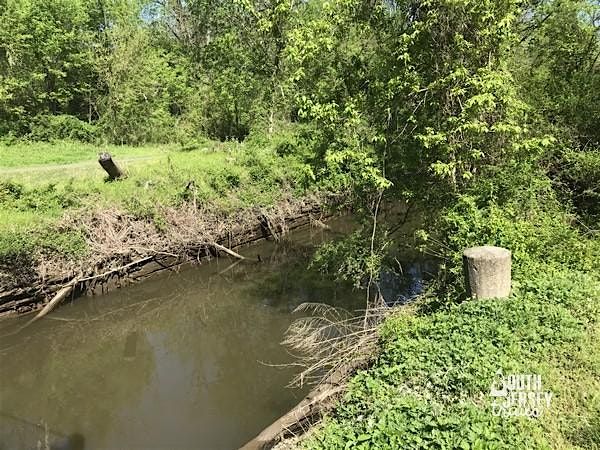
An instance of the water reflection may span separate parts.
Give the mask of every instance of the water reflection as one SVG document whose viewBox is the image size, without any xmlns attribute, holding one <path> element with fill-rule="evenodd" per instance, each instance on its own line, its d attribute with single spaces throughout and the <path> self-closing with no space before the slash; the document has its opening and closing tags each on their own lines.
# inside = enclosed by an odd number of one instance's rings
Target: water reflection
<svg viewBox="0 0 600 450">
<path fill-rule="evenodd" d="M 74 433 L 69 436 L 54 443 L 50 444 L 50 450 L 85 450 L 85 440 L 84 436 L 78 433 Z"/>
<path fill-rule="evenodd" d="M 79 300 L 62 308 L 28 328 L 25 335 L 3 337 L 0 343 L 0 449 L 33 449 L 48 442 L 50 448 L 149 448 L 232 449 L 243 443 L 299 400 L 304 393 L 283 388 L 294 375 L 290 369 L 277 369 L 263 363 L 285 363 L 291 360 L 279 343 L 292 318 L 290 311 L 303 301 L 330 302 L 350 309 L 362 307 L 363 294 L 326 281 L 305 269 L 315 244 L 335 234 L 321 230 L 305 230 L 278 245 L 267 243 L 240 251 L 257 261 L 234 264 L 227 259 L 161 276 L 105 296 Z M 24 323 L 20 320 L 0 323 L 0 335 L 4 335 Z"/>
<path fill-rule="evenodd" d="M 424 260 L 414 259 L 401 262 L 398 262 L 398 269 L 385 271 L 380 275 L 380 284 L 381 292 L 388 305 L 392 305 L 408 303 L 423 292 L 427 283 L 435 276 L 438 266 L 438 262 L 431 260 Z"/>
</svg>

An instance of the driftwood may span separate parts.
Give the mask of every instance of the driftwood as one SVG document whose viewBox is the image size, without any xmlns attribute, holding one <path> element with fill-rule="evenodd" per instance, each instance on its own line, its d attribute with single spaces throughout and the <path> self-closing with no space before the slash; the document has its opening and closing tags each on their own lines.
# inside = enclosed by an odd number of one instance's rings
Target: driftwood
<svg viewBox="0 0 600 450">
<path fill-rule="evenodd" d="M 266 428 L 255 438 L 239 449 L 242 450 L 266 450 L 271 448 L 275 445 L 288 434 L 292 434 L 296 431 L 300 430 L 307 421 L 315 417 L 323 411 L 327 401 L 343 390 L 343 386 L 337 386 L 333 387 L 329 385 L 317 388 L 297 405 L 293 409 Z"/>
<path fill-rule="evenodd" d="M 55 296 L 47 303 L 39 313 L 30 320 L 13 332 L 6 335 L 0 336 L 2 338 L 14 335 L 19 333 L 29 326 L 33 323 L 47 315 L 50 312 L 68 295 L 71 293 L 78 282 L 78 279 L 74 279 L 59 290 Z"/>
<path fill-rule="evenodd" d="M 145 257 L 134 261 L 123 266 L 121 266 L 99 274 L 83 278 L 77 281 L 80 282 L 84 282 L 93 280 L 105 277 L 114 273 L 120 272 L 129 268 L 137 265 L 142 264 L 155 258 L 155 254 L 151 256 Z"/>
<path fill-rule="evenodd" d="M 215 248 L 224 252 L 238 259 L 242 260 L 246 259 L 245 257 L 239 254 L 228 248 L 217 243 L 212 243 L 211 245 L 215 247 Z"/>
<path fill-rule="evenodd" d="M 270 449 L 287 436 L 291 435 L 303 430 L 305 425 L 320 415 L 329 407 L 333 404 L 334 397 L 341 393 L 346 387 L 345 380 L 347 376 L 356 370 L 362 363 L 361 361 L 353 360 L 341 366 L 308 394 L 303 400 L 287 413 L 263 430 L 260 434 L 239 449 L 242 450 L 265 450 Z"/>
<path fill-rule="evenodd" d="M 115 180 L 123 177 L 124 173 L 122 171 L 113 160 L 111 156 L 108 152 L 104 152 L 99 155 L 98 161 L 102 167 L 107 173 L 110 180 Z"/>
<path fill-rule="evenodd" d="M 276 242 L 280 242 L 280 239 L 273 226 L 268 216 L 268 215 L 263 213 L 260 219 L 261 222 L 265 228 L 269 231 Z"/>
<path fill-rule="evenodd" d="M 37 320 L 43 317 L 53 310 L 66 296 L 70 294 L 77 284 L 79 280 L 78 279 L 74 279 L 59 290 L 57 294 L 53 297 L 51 301 L 47 303 L 44 307 L 32 320 L 32 322 Z"/>
<path fill-rule="evenodd" d="M 76 277 L 59 289 L 55 295 L 39 312 L 39 313 L 17 330 L 2 337 L 13 335 L 20 332 L 33 323 L 45 316 L 53 310 L 80 284 L 100 278 L 106 277 L 114 273 L 120 272 L 134 266 L 142 264 L 154 258 L 156 256 L 150 256 L 139 259 L 127 264 L 96 275 L 85 277 Z"/>
</svg>

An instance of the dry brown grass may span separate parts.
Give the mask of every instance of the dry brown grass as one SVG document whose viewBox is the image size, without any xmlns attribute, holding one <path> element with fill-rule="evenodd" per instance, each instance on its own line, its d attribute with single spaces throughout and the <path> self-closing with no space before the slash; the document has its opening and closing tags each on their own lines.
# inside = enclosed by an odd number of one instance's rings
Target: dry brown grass
<svg viewBox="0 0 600 450">
<path fill-rule="evenodd" d="M 377 295 L 374 301 L 359 315 L 340 308 L 322 304 L 306 303 L 299 306 L 294 313 L 304 312 L 308 315 L 294 321 L 287 331 L 283 344 L 289 348 L 298 361 L 293 364 L 301 370 L 292 381 L 290 385 L 299 386 L 306 384 L 319 384 L 326 380 L 328 383 L 343 384 L 357 368 L 366 365 L 376 355 L 379 326 L 391 311 L 381 296 Z"/>
<path fill-rule="evenodd" d="M 89 249 L 84 257 L 77 257 L 39 251 L 19 273 L 27 273 L 27 277 L 18 280 L 13 273 L 5 273 L 0 269 L 0 294 L 4 295 L 4 303 L 11 301 L 11 296 L 28 292 L 32 300 L 19 307 L 18 312 L 26 312 L 43 306 L 42 298 L 53 299 L 56 291 L 77 279 L 75 290 L 105 288 L 110 280 L 120 285 L 122 281 L 148 262 L 156 261 L 162 267 L 166 256 L 169 260 L 167 267 L 175 267 L 184 262 L 196 260 L 203 256 L 216 254 L 240 243 L 245 243 L 261 237 L 260 226 L 277 238 L 287 232 L 287 220 L 305 217 L 327 201 L 322 197 L 315 196 L 299 199 L 288 196 L 275 205 L 265 208 L 250 207 L 232 211 L 224 211 L 216 205 L 205 205 L 199 208 L 192 202 L 184 203 L 176 207 L 156 207 L 153 218 L 144 218 L 116 208 L 99 210 L 90 209 L 68 212 L 58 225 L 57 231 L 67 231 L 80 230 Z M 11 314 L 7 309 L 2 315 Z"/>
<path fill-rule="evenodd" d="M 319 198 L 310 198 L 301 200 L 289 198 L 269 208 L 249 208 L 226 214 L 219 212 L 217 208 L 209 205 L 197 208 L 190 203 L 175 207 L 162 207 L 157 208 L 160 221 L 140 218 L 119 209 L 72 213 L 65 217 L 59 226 L 65 229 L 75 229 L 82 230 L 89 249 L 88 255 L 80 260 L 40 257 L 38 271 L 41 279 L 64 277 L 74 273 L 93 274 L 121 266 L 137 259 L 155 255 L 166 255 L 190 260 L 200 250 L 210 247 L 213 243 L 221 241 L 227 247 L 228 241 L 253 229 L 265 218 L 278 235 L 286 232 L 286 219 L 300 214 L 310 206 L 318 204 Z"/>
</svg>

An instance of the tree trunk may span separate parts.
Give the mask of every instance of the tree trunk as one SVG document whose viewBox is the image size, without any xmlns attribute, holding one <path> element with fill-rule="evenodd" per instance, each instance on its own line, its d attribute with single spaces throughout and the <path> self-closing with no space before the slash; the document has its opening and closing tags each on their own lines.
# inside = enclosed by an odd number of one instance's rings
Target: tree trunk
<svg viewBox="0 0 600 450">
<path fill-rule="evenodd" d="M 120 178 L 124 175 L 120 168 L 116 164 L 112 159 L 111 154 L 104 152 L 99 155 L 99 162 L 102 167 L 107 173 L 110 180 L 115 180 Z"/>
</svg>

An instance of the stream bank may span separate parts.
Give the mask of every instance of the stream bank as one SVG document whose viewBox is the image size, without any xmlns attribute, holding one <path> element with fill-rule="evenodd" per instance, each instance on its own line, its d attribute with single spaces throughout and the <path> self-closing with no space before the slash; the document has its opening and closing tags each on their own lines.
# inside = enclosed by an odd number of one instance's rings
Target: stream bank
<svg viewBox="0 0 600 450">
<path fill-rule="evenodd" d="M 30 323 L 27 317 L 15 317 L 0 321 L 0 365 L 5 383 L 0 388 L 0 441 L 16 448 L 36 447 L 31 439 L 53 443 L 74 440 L 85 448 L 139 447 L 229 449 L 239 447 L 304 398 L 307 389 L 284 389 L 297 371 L 289 364 L 298 362 L 280 344 L 286 330 L 298 316 L 294 312 L 300 303 L 326 304 L 352 312 L 364 308 L 365 293 L 326 278 L 307 268 L 316 247 L 325 241 L 348 235 L 356 226 L 348 215 L 323 222 L 326 214 L 318 203 L 306 201 L 284 210 L 292 212 L 264 227 L 259 219 L 255 227 L 221 242 L 245 256 L 244 262 L 226 253 L 214 259 L 214 246 L 204 245 L 200 259 L 190 248 L 186 258 L 161 254 L 140 266 L 130 265 L 126 273 L 117 271 L 87 292 L 109 290 L 107 294 L 67 302 L 41 320 Z M 408 296 L 418 280 L 409 279 L 402 293 Z M 130 281 L 146 279 L 142 284 L 126 286 Z M 165 410 L 172 418 L 164 424 Z M 202 262 L 213 258 L 211 264 L 188 264 Z M 408 275 L 414 266 L 406 265 Z M 124 289 L 112 290 L 122 284 Z"/>
<path fill-rule="evenodd" d="M 28 262 L 29 266 L 0 268 L 0 318 L 37 311 L 64 292 L 62 301 L 79 297 L 83 295 L 104 293 L 132 282 L 138 282 L 165 270 L 175 270 L 185 263 L 198 263 L 252 243 L 268 238 L 278 240 L 289 231 L 311 223 L 319 225 L 328 214 L 324 206 L 328 201 L 314 194 L 300 199 L 288 198 L 269 208 L 249 208 L 227 214 L 221 214 L 195 208 L 172 208 L 165 211 L 166 224 L 163 230 L 157 230 L 154 223 L 140 220 L 120 211 L 104 211 L 67 217 L 64 225 L 74 229 L 83 229 L 92 253 L 81 260 L 49 259 L 38 263 Z M 67 291 L 64 286 L 73 287 Z"/>
</svg>

